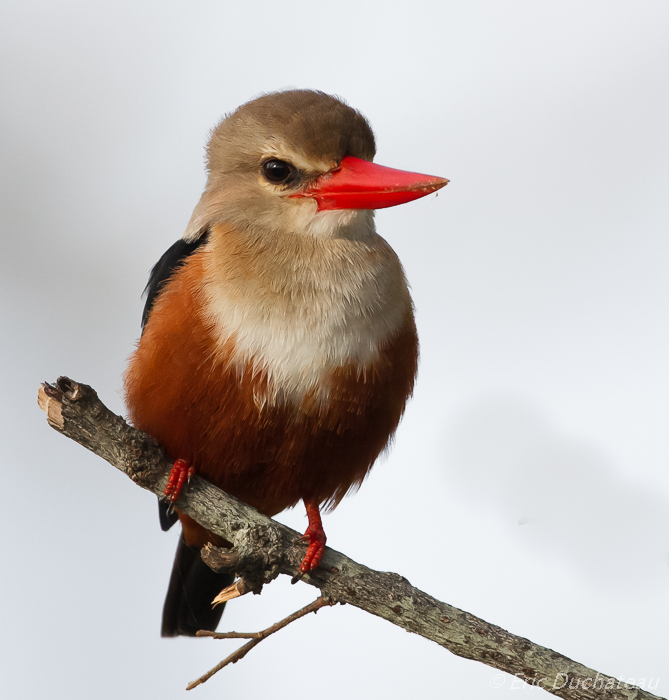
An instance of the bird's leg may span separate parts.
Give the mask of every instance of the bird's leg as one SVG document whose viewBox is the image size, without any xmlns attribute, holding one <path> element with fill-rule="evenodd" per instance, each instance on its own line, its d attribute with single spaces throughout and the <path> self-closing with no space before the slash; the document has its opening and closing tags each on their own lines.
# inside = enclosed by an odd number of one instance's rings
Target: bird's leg
<svg viewBox="0 0 669 700">
<path fill-rule="evenodd" d="M 164 490 L 164 497 L 172 503 L 176 502 L 181 492 L 185 482 L 190 480 L 196 470 L 183 459 L 177 459 L 174 463 L 169 476 L 167 484 Z"/>
<path fill-rule="evenodd" d="M 300 567 L 300 572 L 303 574 L 309 571 L 317 568 L 324 552 L 326 541 L 326 536 L 323 529 L 318 503 L 312 500 L 305 500 L 305 505 L 309 523 L 308 527 L 301 539 L 310 541 L 307 550 Z"/>
</svg>

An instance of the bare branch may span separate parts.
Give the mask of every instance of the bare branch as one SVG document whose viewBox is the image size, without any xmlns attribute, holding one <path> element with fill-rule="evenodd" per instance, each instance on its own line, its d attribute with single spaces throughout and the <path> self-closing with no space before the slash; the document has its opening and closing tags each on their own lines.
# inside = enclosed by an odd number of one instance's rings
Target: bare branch
<svg viewBox="0 0 669 700">
<path fill-rule="evenodd" d="M 603 699 L 610 700 L 657 700 L 657 696 L 586 667 L 552 650 L 543 647 L 436 599 L 414 587 L 398 574 L 375 571 L 359 564 L 331 548 L 327 548 L 318 570 L 304 576 L 303 581 L 320 589 L 322 598 L 329 603 L 348 603 L 437 643 L 459 656 L 479 661 L 561 697 L 577 700 Z M 233 570 L 256 592 L 281 573 L 296 577 L 304 552 L 299 533 L 267 517 L 196 476 L 179 499 L 179 507 L 207 529 L 233 543 L 233 550 L 219 550 L 210 546 L 203 550 L 202 557 L 214 569 Z M 39 389 L 39 403 L 52 427 L 107 460 L 141 486 L 157 494 L 162 493 L 171 467 L 155 440 L 131 427 L 102 404 L 92 388 L 62 377 L 52 386 L 44 383 Z M 260 640 L 254 639 L 234 654 L 230 663 L 240 659 Z"/>
<path fill-rule="evenodd" d="M 196 636 L 203 637 L 211 637 L 215 639 L 246 638 L 251 638 L 252 640 L 238 649 L 197 680 L 190 683 L 186 689 L 190 690 L 203 683 L 220 670 L 226 666 L 235 663 L 243 658 L 253 648 L 270 635 L 282 629 L 294 621 L 312 612 L 317 612 L 321 607 L 332 605 L 332 603 L 326 601 L 322 596 L 315 601 L 262 631 L 255 633 L 219 633 L 207 631 L 199 631 Z"/>
</svg>

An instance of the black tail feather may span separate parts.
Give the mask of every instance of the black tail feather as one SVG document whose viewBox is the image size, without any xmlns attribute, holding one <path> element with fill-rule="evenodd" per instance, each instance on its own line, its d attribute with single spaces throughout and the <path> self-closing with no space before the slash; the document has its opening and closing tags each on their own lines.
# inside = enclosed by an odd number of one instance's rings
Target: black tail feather
<svg viewBox="0 0 669 700">
<path fill-rule="evenodd" d="M 211 601 L 222 589 L 233 583 L 234 575 L 230 573 L 216 573 L 203 562 L 200 556 L 200 551 L 185 544 L 182 534 L 179 540 L 163 611 L 161 637 L 194 636 L 198 630 L 215 630 L 222 616 L 224 604 L 212 608 Z"/>
</svg>

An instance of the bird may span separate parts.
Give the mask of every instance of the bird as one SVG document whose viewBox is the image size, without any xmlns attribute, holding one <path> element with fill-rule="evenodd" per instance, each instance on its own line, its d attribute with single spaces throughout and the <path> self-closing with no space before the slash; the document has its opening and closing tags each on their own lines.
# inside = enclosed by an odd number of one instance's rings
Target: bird
<svg viewBox="0 0 669 700">
<path fill-rule="evenodd" d="M 213 597 L 234 580 L 231 575 L 212 572 L 198 555 L 205 543 L 231 546 L 178 509 L 178 494 L 193 472 L 270 517 L 303 501 L 309 522 L 304 537 L 308 546 L 299 572 L 306 575 L 318 567 L 326 542 L 321 516 L 358 488 L 393 436 L 413 390 L 418 360 L 418 342 L 413 305 L 402 265 L 390 245 L 375 231 L 374 210 L 405 203 L 441 189 L 449 180 L 375 165 L 375 138 L 367 119 L 343 100 L 320 91 L 295 89 L 263 94 L 225 116 L 211 134 L 206 153 L 207 183 L 182 238 L 169 248 L 150 272 L 142 321 L 142 333 L 124 376 L 125 400 L 131 422 L 158 440 L 174 464 L 159 512 L 164 531 L 179 519 L 182 528 L 163 611 L 161 636 L 194 636 L 199 629 L 216 630 L 223 609 L 210 606 Z"/>
</svg>

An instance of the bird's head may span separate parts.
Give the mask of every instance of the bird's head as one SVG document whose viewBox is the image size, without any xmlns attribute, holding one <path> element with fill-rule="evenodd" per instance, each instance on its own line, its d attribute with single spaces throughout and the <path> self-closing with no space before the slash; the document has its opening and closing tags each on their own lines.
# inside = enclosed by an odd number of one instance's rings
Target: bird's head
<svg viewBox="0 0 669 700">
<path fill-rule="evenodd" d="M 265 95 L 243 105 L 225 118 L 214 130 L 207 148 L 208 182 L 185 235 L 185 239 L 194 240 L 211 224 L 229 224 L 239 231 L 255 235 L 290 232 L 301 235 L 323 237 L 361 236 L 373 231 L 371 210 L 403 203 L 438 190 L 448 183 L 445 179 L 386 168 L 372 163 L 375 152 L 374 135 L 366 119 L 339 99 L 321 92 L 305 90 L 291 90 Z"/>
</svg>

